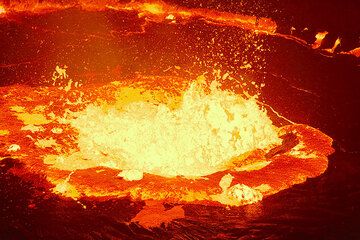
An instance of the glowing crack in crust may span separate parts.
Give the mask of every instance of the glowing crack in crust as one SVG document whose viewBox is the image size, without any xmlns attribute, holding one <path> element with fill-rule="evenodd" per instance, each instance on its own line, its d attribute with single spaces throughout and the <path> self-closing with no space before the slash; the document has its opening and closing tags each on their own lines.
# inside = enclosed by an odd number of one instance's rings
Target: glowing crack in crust
<svg viewBox="0 0 360 240">
<path fill-rule="evenodd" d="M 273 125 L 264 108 L 259 106 L 256 98 L 224 89 L 216 80 L 208 84 L 202 75 L 196 81 L 180 80 L 170 83 L 165 77 L 147 78 L 111 83 L 100 86 L 93 85 L 83 86 L 77 84 L 70 88 L 65 88 L 54 83 L 52 87 L 28 87 L 20 85 L 0 88 L 1 93 L 4 97 L 0 124 L 2 145 L 0 149 L 1 156 L 12 155 L 24 163 L 24 169 L 12 169 L 13 173 L 26 178 L 26 171 L 45 175 L 47 180 L 54 185 L 52 192 L 79 200 L 83 196 L 96 197 L 130 197 L 135 200 L 150 200 L 210 204 L 221 204 L 237 206 L 257 202 L 266 196 L 305 181 L 307 177 L 314 177 L 324 172 L 327 166 L 327 156 L 333 152 L 331 145 L 332 139 L 317 130 L 305 125 L 293 124 L 279 128 Z M 67 79 L 65 86 L 71 85 L 67 75 L 59 67 L 54 81 Z M 161 82 L 166 83 L 160 89 L 157 84 Z"/>
</svg>

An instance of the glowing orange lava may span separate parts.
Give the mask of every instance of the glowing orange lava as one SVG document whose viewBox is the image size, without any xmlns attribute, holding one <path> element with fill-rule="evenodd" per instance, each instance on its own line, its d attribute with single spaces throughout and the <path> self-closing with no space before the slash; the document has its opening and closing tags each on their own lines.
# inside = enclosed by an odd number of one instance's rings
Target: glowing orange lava
<svg viewBox="0 0 360 240">
<path fill-rule="evenodd" d="M 322 42 L 328 33 L 327 31 L 323 31 L 325 32 L 320 32 L 316 34 L 315 38 L 316 38 L 315 42 L 312 44 L 312 48 L 316 49 L 320 47 L 322 43 Z"/>
<path fill-rule="evenodd" d="M 119 11 L 134 11 L 138 12 L 138 16 L 153 21 L 173 20 L 175 23 L 178 19 L 182 21 L 195 17 L 201 18 L 212 23 L 228 26 L 237 26 L 245 29 L 254 30 L 267 33 L 274 33 L 277 27 L 275 22 L 268 18 L 258 18 L 254 16 L 221 12 L 215 10 L 203 9 L 191 9 L 168 4 L 161 1 L 156 1 L 140 2 L 132 1 L 128 3 L 120 3 L 116 1 L 95 2 L 83 0 L 77 2 L 66 4 L 44 1 L 40 3 L 18 3 L 10 4 L 8 11 L 14 13 L 18 12 L 39 13 L 45 13 L 51 11 L 56 11 L 76 7 L 86 10 L 93 11 L 102 11 L 108 9 Z"/>
<path fill-rule="evenodd" d="M 259 201 L 264 197 L 323 173 L 327 167 L 327 156 L 333 152 L 331 145 L 332 139 L 317 130 L 305 125 L 294 124 L 282 127 L 274 126 L 263 108 L 258 105 L 256 99 L 243 92 L 234 93 L 238 82 L 234 80 L 224 80 L 222 86 L 217 82 L 209 83 L 203 75 L 195 81 L 180 79 L 171 82 L 162 77 L 140 78 L 103 85 L 82 85 L 68 76 L 65 68 L 57 67 L 51 82 L 53 86 L 31 87 L 19 85 L 0 88 L 3 99 L 0 121 L 1 156 L 16 158 L 24 164 L 24 169 L 12 169 L 13 173 L 26 178 L 26 172 L 43 174 L 52 185 L 53 192 L 68 197 L 79 199 L 84 196 L 93 197 L 130 197 L 135 200 L 152 200 L 185 203 L 220 204 L 239 206 Z M 231 90 L 224 88 L 226 84 L 235 88 Z"/>
<path fill-rule="evenodd" d="M 4 7 L 0 5 L 0 16 L 6 13 L 6 9 Z"/>
<path fill-rule="evenodd" d="M 53 193 L 78 200 L 83 197 L 108 198 L 129 197 L 134 200 L 169 201 L 179 203 L 219 204 L 237 206 L 254 203 L 268 196 L 319 175 L 326 170 L 329 156 L 333 151 L 331 138 L 309 126 L 290 122 L 285 126 L 275 126 L 267 113 L 266 104 L 260 104 L 256 96 L 252 96 L 243 90 L 241 82 L 226 74 L 218 74 L 209 79 L 202 75 L 195 79 L 174 78 L 149 76 L 139 76 L 105 84 L 85 84 L 68 76 L 66 67 L 56 66 L 51 80 L 38 87 L 15 85 L 0 88 L 2 99 L 0 122 L 0 161 L 8 157 L 17 158 L 25 167 L 11 169 L 12 173 L 32 181 L 27 172 L 45 176 Z M 140 31 L 145 31 L 145 26 L 151 22 L 159 22 L 169 24 L 182 24 L 195 18 L 213 25 L 237 27 L 258 34 L 268 34 L 296 41 L 314 49 L 320 48 L 327 32 L 318 33 L 312 45 L 296 37 L 278 33 L 276 23 L 271 19 L 206 9 L 193 9 L 171 5 L 158 1 L 120 3 L 116 1 L 84 1 L 68 4 L 46 1 L 31 3 L 18 3 L 0 8 L 0 13 L 8 15 L 22 13 L 43 13 L 76 7 L 89 11 L 123 11 L 135 13 L 136 18 L 142 19 Z M 324 49 L 333 54 L 340 42 L 339 38 L 331 49 Z M 250 62 L 245 62 L 241 69 L 253 68 Z M 174 215 L 182 216 L 183 211 L 174 208 Z"/>
<path fill-rule="evenodd" d="M 5 13 L 24 13 L 39 14 L 73 8 L 79 8 L 88 11 L 98 11 L 111 10 L 125 12 L 136 12 L 139 18 L 145 19 L 146 23 L 153 22 L 183 23 L 194 18 L 199 18 L 213 25 L 230 26 L 238 27 L 243 29 L 252 31 L 258 34 L 276 35 L 275 36 L 291 40 L 314 49 L 320 49 L 321 43 L 328 33 L 327 31 L 318 32 L 315 36 L 316 39 L 312 44 L 298 37 L 277 32 L 278 25 L 272 18 L 259 18 L 255 16 L 247 15 L 236 13 L 232 13 L 203 8 L 188 8 L 169 4 L 165 2 L 157 0 L 139 1 L 132 1 L 124 3 L 114 0 L 100 1 L 78 0 L 76 1 L 63 2 L 61 1 L 27 1 L 10 3 L 6 8 L 0 6 L 0 16 Z M 320 51 L 333 54 L 336 48 L 340 43 L 339 37 L 335 42 L 333 48 L 329 49 L 323 49 Z M 350 54 L 358 57 L 358 52 L 354 50 L 341 53 L 343 54 Z"/>
</svg>

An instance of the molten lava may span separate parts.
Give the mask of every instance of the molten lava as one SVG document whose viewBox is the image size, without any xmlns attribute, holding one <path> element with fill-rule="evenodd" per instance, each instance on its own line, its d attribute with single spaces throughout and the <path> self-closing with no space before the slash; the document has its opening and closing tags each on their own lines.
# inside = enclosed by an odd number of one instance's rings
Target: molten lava
<svg viewBox="0 0 360 240">
<path fill-rule="evenodd" d="M 1 146 L 1 156 L 18 158 L 26 168 L 11 170 L 16 174 L 26 178 L 26 171 L 45 175 L 55 193 L 76 199 L 86 196 L 99 197 L 129 197 L 133 199 L 181 202 L 199 202 L 203 204 L 221 204 L 237 206 L 256 202 L 269 195 L 323 173 L 327 166 L 327 156 L 332 153 L 331 138 L 308 126 L 294 124 L 277 128 L 268 116 L 266 110 L 260 106 L 256 98 L 240 90 L 238 80 L 222 78 L 207 82 L 203 75 L 195 81 L 180 79 L 170 82 L 164 77 L 139 78 L 102 85 L 83 85 L 69 78 L 65 68 L 57 67 L 52 79 L 52 86 L 30 87 L 19 85 L 0 88 L 3 99 L 0 130 Z M 233 87 L 228 89 L 224 85 Z"/>
<path fill-rule="evenodd" d="M 6 11 L 4 7 L 0 5 L 0 16 L 6 13 Z"/>
<path fill-rule="evenodd" d="M 277 130 L 272 124 L 265 112 L 261 110 L 254 99 L 245 99 L 229 92 L 220 90 L 214 81 L 210 87 L 210 92 L 206 93 L 200 84 L 194 82 L 183 94 L 179 103 L 172 99 L 164 103 L 154 103 L 138 99 L 124 106 L 123 96 L 137 96 L 135 91 L 126 92 L 130 89 L 120 90 L 117 101 L 114 106 L 102 106 L 90 105 L 75 118 L 69 124 L 79 132 L 78 145 L 80 149 L 80 156 L 84 161 L 74 169 L 101 166 L 108 166 L 125 171 L 137 171 L 169 177 L 181 176 L 188 177 L 195 177 L 204 176 L 227 169 L 230 160 L 256 149 L 265 149 L 282 142 L 278 137 Z M 59 168 L 73 170 L 74 157 L 70 157 L 61 161 Z M 79 157 L 77 152 L 75 157 Z"/>
<path fill-rule="evenodd" d="M 282 38 L 292 40 L 300 44 L 311 47 L 314 49 L 320 49 L 321 44 L 328 33 L 327 31 L 319 32 L 315 35 L 315 42 L 310 43 L 296 36 L 277 32 L 278 25 L 272 18 L 259 18 L 255 16 L 245 15 L 200 8 L 188 8 L 170 4 L 159 0 L 137 1 L 124 2 L 112 0 L 102 1 L 81 0 L 67 1 L 51 1 L 47 0 L 43 1 L 36 1 L 17 1 L 11 2 L 4 6 L 0 5 L 0 17 L 8 13 L 10 15 L 20 13 L 41 14 L 74 8 L 78 8 L 87 11 L 100 11 L 111 10 L 123 12 L 136 12 L 139 19 L 144 19 L 146 24 L 150 22 L 167 22 L 171 24 L 183 23 L 195 18 L 199 18 L 212 25 L 233 26 L 252 31 L 258 34 L 262 34 L 273 35 Z M 340 43 L 340 38 L 337 38 L 332 49 L 321 49 L 325 52 L 334 54 L 335 49 Z M 340 54 L 347 54 L 359 57 L 358 48 L 344 52 L 340 52 Z"/>
<path fill-rule="evenodd" d="M 273 109 L 242 89 L 247 84 L 229 77 L 229 73 L 207 77 L 201 75 L 195 81 L 178 76 L 171 80 L 167 77 L 143 76 L 137 72 L 137 76 L 105 84 L 84 84 L 80 81 L 69 78 L 65 67 L 57 66 L 51 80 L 36 87 L 16 85 L 1 88 L 2 100 L 0 122 L 0 159 L 8 157 L 18 158 L 25 168 L 11 168 L 12 173 L 31 180 L 27 172 L 45 176 L 47 183 L 33 183 L 46 185 L 56 194 L 77 199 L 84 197 L 110 198 L 117 197 L 129 197 L 135 200 L 149 200 L 208 204 L 243 205 L 259 201 L 264 197 L 303 182 L 309 177 L 315 177 L 323 173 L 327 167 L 327 156 L 333 152 L 331 145 L 332 139 L 316 129 L 289 121 L 287 126 L 276 126 L 266 112 Z M 158 1 L 120 3 L 116 1 L 99 2 L 82 0 L 66 3 L 54 1 L 8 4 L 0 8 L 0 14 L 11 20 L 18 13 L 33 14 L 76 8 L 89 11 L 117 11 L 129 14 L 137 21 L 138 26 L 123 32 L 124 36 L 146 33 L 147 26 L 157 23 L 183 26 L 198 19 L 207 24 L 242 29 L 254 35 L 270 35 L 292 40 L 310 47 L 307 42 L 290 35 L 278 33 L 276 23 L 271 19 L 206 9 L 196 9 L 181 7 Z M 327 32 L 319 32 L 312 46 L 315 50 L 320 48 Z M 252 69 L 254 62 L 246 61 L 238 68 L 246 70 Z M 340 43 L 339 38 L 332 49 L 324 50 L 333 53 Z M 255 44 L 254 51 L 264 48 L 260 41 Z M 216 41 L 214 36 L 208 43 L 215 46 Z M 254 61 L 260 59 L 253 51 Z M 121 75 L 121 70 L 115 71 L 117 75 Z M 276 111 L 275 116 L 282 118 Z"/>
<path fill-rule="evenodd" d="M 268 18 L 262 18 L 258 19 L 258 17 L 239 14 L 235 14 L 224 12 L 220 12 L 207 9 L 191 9 L 168 4 L 162 1 L 147 1 L 143 2 L 133 1 L 122 3 L 118 1 L 111 0 L 105 1 L 96 1 L 81 0 L 77 1 L 69 1 L 68 3 L 60 1 L 45 1 L 23 2 L 10 3 L 8 9 L 3 11 L 15 13 L 21 12 L 34 13 L 43 13 L 67 9 L 76 7 L 89 11 L 102 11 L 111 9 L 117 11 L 134 11 L 138 13 L 139 18 L 144 18 L 148 21 L 156 21 L 171 20 L 175 23 L 177 19 L 186 21 L 194 17 L 200 17 L 212 23 L 228 26 L 238 26 L 242 28 L 254 30 L 266 33 L 274 33 L 277 27 L 275 22 Z"/>
</svg>

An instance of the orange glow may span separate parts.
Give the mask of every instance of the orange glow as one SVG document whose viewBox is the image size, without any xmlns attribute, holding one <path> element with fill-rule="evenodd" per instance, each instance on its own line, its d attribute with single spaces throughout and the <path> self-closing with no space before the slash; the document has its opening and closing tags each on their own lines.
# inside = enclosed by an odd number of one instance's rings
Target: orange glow
<svg viewBox="0 0 360 240">
<path fill-rule="evenodd" d="M 141 2 L 132 1 L 129 3 L 123 4 L 116 1 L 96 2 L 87 1 L 83 0 L 72 4 L 63 4 L 45 1 L 41 3 L 31 4 L 19 3 L 10 5 L 9 12 L 26 12 L 39 13 L 62 10 L 74 7 L 79 7 L 85 10 L 94 11 L 101 11 L 106 9 L 110 9 L 120 11 L 137 11 L 139 18 L 145 17 L 149 21 L 163 21 L 170 18 L 173 20 L 177 18 L 188 20 L 192 17 L 200 17 L 214 24 L 219 24 L 227 26 L 237 26 L 245 29 L 268 33 L 274 33 L 276 30 L 276 23 L 270 19 L 266 18 L 261 18 L 257 21 L 256 17 L 239 14 L 235 14 L 206 9 L 191 9 L 168 4 L 160 1 L 154 1 L 139 3 Z"/>
<path fill-rule="evenodd" d="M 315 38 L 316 38 L 315 42 L 312 44 L 312 48 L 315 49 L 319 48 L 321 45 L 323 40 L 326 36 L 329 33 L 326 31 L 322 32 L 320 32 L 316 34 Z"/>
<path fill-rule="evenodd" d="M 353 49 L 347 52 L 341 52 L 341 54 L 346 54 L 353 55 L 357 57 L 360 57 L 360 47 Z"/>
<path fill-rule="evenodd" d="M 330 49 L 323 49 L 331 53 L 334 53 L 335 49 L 339 46 L 338 45 L 342 44 L 341 43 L 340 37 L 339 39 L 338 37 L 334 43 L 333 47 Z"/>
<path fill-rule="evenodd" d="M 137 222 L 142 226 L 146 228 L 157 227 L 161 225 L 161 224 L 165 224 L 166 225 L 174 219 L 180 218 L 184 218 L 185 217 L 185 213 L 181 206 L 176 206 L 170 209 L 171 210 L 166 210 L 164 206 L 155 202 L 148 201 L 147 203 L 146 201 L 146 206 L 130 221 L 135 222 Z"/>
<path fill-rule="evenodd" d="M 29 171 L 45 175 L 48 182 L 52 184 L 51 190 L 56 194 L 78 200 L 82 197 L 112 198 L 129 197 L 134 200 L 163 201 L 239 206 L 259 202 L 265 197 L 322 174 L 327 169 L 328 157 L 333 151 L 331 138 L 311 127 L 291 122 L 286 126 L 275 126 L 267 113 L 267 109 L 273 111 L 277 117 L 285 119 L 270 106 L 259 102 L 256 95 L 252 96 L 242 89 L 242 83 L 226 73 L 222 75 L 219 70 L 213 70 L 214 79 L 208 79 L 203 75 L 191 80 L 181 78 L 171 81 L 165 77 L 139 77 L 105 84 L 82 84 L 68 75 L 66 66 L 56 66 L 48 86 L 32 87 L 19 85 L 0 88 L 0 94 L 4 97 L 0 122 L 0 140 L 5 143 L 0 148 L 0 153 L 8 154 L 19 159 Z M 171 5 L 159 1 L 138 3 L 134 1 L 124 4 L 113 1 L 104 2 L 81 1 L 77 4 L 62 5 L 43 1 L 35 4 L 9 4 L 8 12 L 42 13 L 75 7 L 90 11 L 102 11 L 108 9 L 114 11 L 135 13 L 135 17 L 141 19 L 141 30 L 145 31 L 145 26 L 150 23 L 184 24 L 195 18 L 213 25 L 237 27 L 261 34 L 269 34 L 296 41 L 309 47 L 307 42 L 292 36 L 276 33 L 277 25 L 272 19 L 217 11 L 208 9 L 193 9 Z M 328 32 L 317 33 L 312 48 L 319 48 Z M 238 68 L 251 70 L 254 64 L 247 61 Z M 338 39 L 329 51 L 333 53 L 340 43 Z M 139 215 L 138 220 L 148 224 L 149 219 Z M 182 216 L 183 212 L 179 209 L 169 215 Z M 14 170 L 17 175 L 25 174 L 20 170 Z M 171 68 L 179 70 L 179 65 Z M 258 50 L 263 44 L 257 44 Z"/>
<path fill-rule="evenodd" d="M 255 16 L 241 14 L 237 14 L 215 10 L 202 8 L 189 8 L 173 5 L 160 1 L 147 0 L 143 2 L 131 1 L 128 3 L 121 3 L 115 0 L 101 1 L 78 0 L 70 3 L 62 3 L 58 1 L 45 1 L 21 2 L 11 3 L 6 9 L 0 6 L 0 15 L 6 13 L 18 13 L 23 12 L 39 14 L 73 8 L 80 8 L 86 11 L 103 11 L 108 9 L 121 12 L 125 11 L 136 12 L 138 17 L 145 20 L 145 25 L 150 22 L 168 22 L 181 24 L 185 23 L 193 18 L 199 18 L 212 25 L 229 26 L 238 27 L 259 34 L 264 34 L 273 35 L 294 41 L 302 45 L 315 49 L 319 49 L 324 39 L 328 33 L 327 31 L 319 32 L 316 34 L 314 43 L 310 43 L 298 37 L 277 32 L 277 24 L 272 18 L 259 18 Z M 322 51 L 333 53 L 340 40 L 337 40 L 333 48 L 329 49 L 322 49 Z M 350 51 L 344 54 L 358 55 L 354 51 Z"/>
<path fill-rule="evenodd" d="M 5 7 L 4 7 L 0 5 L 0 16 L 6 13 L 6 11 Z"/>
<path fill-rule="evenodd" d="M 145 11 L 149 12 L 149 13 L 157 15 L 164 14 L 163 6 L 159 4 L 144 3 L 141 7 L 142 10 Z"/>
<path fill-rule="evenodd" d="M 332 139 L 315 129 L 308 126 L 295 124 L 282 127 L 274 126 L 263 108 L 259 106 L 255 98 L 250 96 L 245 92 L 236 94 L 229 90 L 222 89 L 218 82 L 207 83 L 203 75 L 193 82 L 184 79 L 172 82 L 160 77 L 131 79 L 102 85 L 85 85 L 81 86 L 68 76 L 65 68 L 56 67 L 51 82 L 53 86 L 33 88 L 19 85 L 0 88 L 4 103 L 1 107 L 0 126 L 0 139 L 4 143 L 0 148 L 2 154 L 18 158 L 26 166 L 24 170 L 18 169 L 13 173 L 27 177 L 24 171 L 28 170 L 34 173 L 45 174 L 48 181 L 53 184 L 52 191 L 57 194 L 79 200 L 83 196 L 108 198 L 129 196 L 134 200 L 150 200 L 239 206 L 261 201 L 263 197 L 305 181 L 307 177 L 314 177 L 324 172 L 327 167 L 327 156 L 334 151 L 331 147 Z M 160 88 L 154 89 L 160 82 L 166 83 Z M 173 214 L 181 216 L 181 211 Z M 139 216 L 139 220 L 148 221 Z"/>
</svg>

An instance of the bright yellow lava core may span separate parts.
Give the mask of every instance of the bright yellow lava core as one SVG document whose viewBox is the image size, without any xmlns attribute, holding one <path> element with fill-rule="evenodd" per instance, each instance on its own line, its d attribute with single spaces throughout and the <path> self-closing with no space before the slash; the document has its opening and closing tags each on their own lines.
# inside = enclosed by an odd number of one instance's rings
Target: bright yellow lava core
<svg viewBox="0 0 360 240">
<path fill-rule="evenodd" d="M 124 179 L 133 180 L 138 180 L 142 178 L 142 173 L 147 173 L 169 177 L 182 176 L 189 178 L 204 176 L 220 171 L 226 170 L 234 159 L 256 149 L 268 149 L 281 142 L 278 136 L 277 128 L 273 125 L 265 110 L 260 108 L 254 98 L 246 99 L 229 91 L 221 90 L 218 83 L 213 81 L 207 92 L 203 83 L 196 81 L 185 91 L 176 106 L 168 102 L 158 103 L 149 102 L 138 99 L 124 105 L 123 102 L 106 107 L 100 104 L 90 104 L 83 111 L 76 113 L 76 117 L 70 121 L 70 125 L 79 132 L 78 143 L 79 151 L 66 156 L 58 156 L 52 166 L 64 170 L 86 169 L 98 166 L 104 166 L 121 170 L 120 174 Z M 120 94 L 118 101 L 124 101 Z"/>
</svg>

